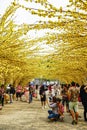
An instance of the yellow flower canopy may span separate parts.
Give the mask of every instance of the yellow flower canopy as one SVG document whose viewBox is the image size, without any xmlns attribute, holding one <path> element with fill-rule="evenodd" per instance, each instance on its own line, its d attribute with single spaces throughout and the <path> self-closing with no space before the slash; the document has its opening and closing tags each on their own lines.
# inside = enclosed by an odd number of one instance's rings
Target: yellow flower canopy
<svg viewBox="0 0 87 130">
<path fill-rule="evenodd" d="M 67 5 L 66 8 L 61 7 L 63 6 L 58 7 L 54 6 L 50 1 L 46 0 L 22 0 L 27 4 L 23 4 L 18 0 L 14 0 L 5 11 L 5 12 L 0 18 L 0 82 L 9 83 L 9 82 L 16 83 L 20 82 L 20 81 L 24 84 L 31 80 L 35 78 L 43 78 L 52 80 L 54 79 L 69 83 L 72 81 L 78 82 L 80 84 L 84 83 L 86 81 L 87 77 L 87 0 L 69 0 Z M 22 9 L 26 11 L 31 14 L 33 18 L 37 16 L 38 16 L 39 20 L 37 22 L 30 24 L 16 24 L 15 21 L 15 17 L 14 17 L 16 13 L 19 9 Z M 36 4 L 38 8 L 26 6 L 32 4 Z M 60 0 L 55 0 L 58 1 Z"/>
</svg>

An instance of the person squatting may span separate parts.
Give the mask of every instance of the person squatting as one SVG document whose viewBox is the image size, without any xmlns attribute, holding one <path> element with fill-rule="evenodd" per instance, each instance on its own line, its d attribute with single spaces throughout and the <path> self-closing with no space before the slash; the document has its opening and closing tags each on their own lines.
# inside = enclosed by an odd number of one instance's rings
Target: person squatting
<svg viewBox="0 0 87 130">
<path fill-rule="evenodd" d="M 64 115 L 64 107 L 61 102 L 61 99 L 59 98 L 57 98 L 54 96 L 53 95 L 52 102 L 48 102 L 48 106 L 52 109 L 50 110 L 48 110 L 48 115 L 49 113 L 48 118 L 48 119 L 56 121 L 59 119 L 59 120 L 63 121 Z"/>
</svg>

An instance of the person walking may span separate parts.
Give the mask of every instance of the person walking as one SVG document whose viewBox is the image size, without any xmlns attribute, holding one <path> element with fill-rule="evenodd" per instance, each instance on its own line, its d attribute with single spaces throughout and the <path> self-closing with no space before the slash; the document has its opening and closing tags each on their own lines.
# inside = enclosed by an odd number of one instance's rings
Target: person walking
<svg viewBox="0 0 87 130">
<path fill-rule="evenodd" d="M 15 91 L 15 89 L 11 84 L 9 85 L 10 89 L 10 103 L 13 103 Z"/>
<path fill-rule="evenodd" d="M 20 82 L 16 88 L 16 100 L 17 102 L 19 97 L 21 102 L 22 89 L 22 86 L 20 84 Z"/>
<path fill-rule="evenodd" d="M 33 100 L 33 98 L 34 86 L 33 84 L 29 83 L 29 102 L 30 104 Z"/>
<path fill-rule="evenodd" d="M 4 106 L 4 97 L 5 93 L 4 84 L 2 84 L 0 90 L 0 97 L 1 105 Z"/>
<path fill-rule="evenodd" d="M 61 90 L 62 102 L 63 106 L 65 106 L 67 112 L 69 112 L 69 106 L 68 93 L 68 89 L 67 84 L 64 84 L 63 87 L 62 92 Z"/>
<path fill-rule="evenodd" d="M 41 85 L 39 92 L 40 96 L 41 103 L 42 109 L 46 108 L 46 95 L 44 87 L 44 85 Z"/>
<path fill-rule="evenodd" d="M 79 117 L 78 110 L 78 102 L 79 90 L 76 86 L 75 82 L 73 82 L 72 81 L 71 86 L 69 89 L 69 108 L 73 121 L 72 120 L 72 125 L 79 123 L 78 122 L 78 115 Z"/>
<path fill-rule="evenodd" d="M 83 85 L 82 85 L 80 89 L 80 95 L 83 107 L 84 107 L 84 121 L 87 121 L 87 86 Z"/>
</svg>

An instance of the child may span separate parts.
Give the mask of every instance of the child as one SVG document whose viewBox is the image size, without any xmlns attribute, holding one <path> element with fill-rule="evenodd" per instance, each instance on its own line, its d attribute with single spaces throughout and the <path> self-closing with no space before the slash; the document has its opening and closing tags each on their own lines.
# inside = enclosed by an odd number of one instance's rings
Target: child
<svg viewBox="0 0 87 130">
<path fill-rule="evenodd" d="M 62 122 L 64 118 L 64 107 L 62 103 L 61 104 L 61 99 L 59 98 L 57 98 L 58 111 L 59 118 Z"/>
</svg>

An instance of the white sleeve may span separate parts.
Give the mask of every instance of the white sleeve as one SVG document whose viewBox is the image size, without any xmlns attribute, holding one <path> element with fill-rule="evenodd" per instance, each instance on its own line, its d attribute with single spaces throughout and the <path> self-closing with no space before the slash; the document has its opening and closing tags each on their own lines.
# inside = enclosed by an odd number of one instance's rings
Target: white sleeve
<svg viewBox="0 0 87 130">
<path fill-rule="evenodd" d="M 55 108 L 56 107 L 56 103 L 55 103 L 48 105 L 52 108 Z"/>
</svg>

